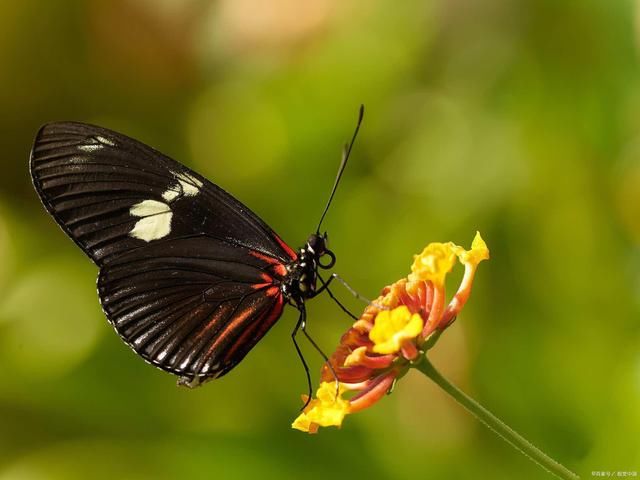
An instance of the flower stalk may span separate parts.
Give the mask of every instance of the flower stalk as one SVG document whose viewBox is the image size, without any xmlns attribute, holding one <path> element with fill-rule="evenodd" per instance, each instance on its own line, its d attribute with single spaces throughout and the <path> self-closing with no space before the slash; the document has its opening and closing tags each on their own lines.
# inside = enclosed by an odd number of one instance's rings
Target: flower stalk
<svg viewBox="0 0 640 480">
<path fill-rule="evenodd" d="M 476 401 L 447 380 L 430 362 L 426 355 L 419 361 L 414 363 L 414 367 L 429 378 L 453 398 L 468 411 L 507 442 L 545 470 L 564 480 L 576 480 L 580 477 L 544 453 L 512 429 Z"/>
</svg>

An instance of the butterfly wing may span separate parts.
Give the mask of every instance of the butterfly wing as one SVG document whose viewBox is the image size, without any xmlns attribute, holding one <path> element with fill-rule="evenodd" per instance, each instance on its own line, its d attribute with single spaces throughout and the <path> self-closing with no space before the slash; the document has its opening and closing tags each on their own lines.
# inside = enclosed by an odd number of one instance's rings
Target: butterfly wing
<svg viewBox="0 0 640 480">
<path fill-rule="evenodd" d="M 107 129 L 79 123 L 55 123 L 44 126 L 38 133 L 31 155 L 30 168 L 34 185 L 45 207 L 63 229 L 100 268 L 98 291 L 105 314 L 125 342 L 146 360 L 167 371 L 191 379 L 216 377 L 225 373 L 240 361 L 281 315 L 284 301 L 279 285 L 286 275 L 285 265 L 295 260 L 296 255 L 261 219 L 233 197 L 195 172 L 137 141 Z"/>
<path fill-rule="evenodd" d="M 195 172 L 140 142 L 110 130 L 80 123 L 67 122 L 46 125 L 38 132 L 31 155 L 30 167 L 34 185 L 45 207 L 67 234 L 101 267 L 119 254 L 150 242 L 200 233 L 205 233 L 234 245 L 243 246 L 266 254 L 288 264 L 297 255 L 255 214 L 233 197 Z"/>
<path fill-rule="evenodd" d="M 283 296 L 277 284 L 277 265 L 252 255 L 252 251 L 242 247 L 232 246 L 206 236 L 171 239 L 123 254 L 101 269 L 98 280 L 98 290 L 105 313 L 125 342 L 146 360 L 163 369 L 189 379 L 221 376 L 235 366 L 262 337 L 281 315 L 283 307 Z"/>
</svg>

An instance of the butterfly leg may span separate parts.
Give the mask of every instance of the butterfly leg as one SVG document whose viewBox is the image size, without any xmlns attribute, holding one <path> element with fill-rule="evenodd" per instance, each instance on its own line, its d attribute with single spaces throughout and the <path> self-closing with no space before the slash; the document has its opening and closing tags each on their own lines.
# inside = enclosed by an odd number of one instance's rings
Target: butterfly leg
<svg viewBox="0 0 640 480">
<path fill-rule="evenodd" d="M 313 391 L 312 390 L 311 378 L 309 368 L 296 339 L 297 332 L 301 330 L 307 339 L 316 350 L 322 357 L 335 380 L 336 388 L 336 398 L 339 394 L 339 381 L 335 371 L 328 358 L 326 355 L 312 338 L 306 330 L 306 309 L 304 303 L 300 303 L 297 307 L 300 311 L 300 315 L 295 327 L 291 335 L 295 347 L 298 355 L 303 365 L 307 378 L 308 394 L 307 399 L 301 410 L 304 410 L 311 401 Z"/>
<path fill-rule="evenodd" d="M 297 332 L 301 329 L 306 334 L 305 330 L 306 324 L 306 309 L 304 303 L 301 303 L 297 305 L 300 315 L 295 327 L 291 335 L 296 351 L 302 363 L 306 375 L 308 391 L 307 399 L 301 410 L 304 410 L 310 402 L 312 397 L 312 386 L 309 368 L 296 339 Z"/>
<path fill-rule="evenodd" d="M 328 368 L 332 374 L 334 378 L 336 387 L 336 399 L 339 395 L 339 381 L 336 373 L 329 359 L 326 355 L 316 343 L 309 334 L 306 330 L 306 323 L 300 327 L 303 333 L 307 339 L 316 350 L 320 354 L 324 360 L 325 364 Z"/>
<path fill-rule="evenodd" d="M 358 317 L 348 310 L 334 295 L 329 288 L 327 283 L 318 274 L 318 278 L 322 284 L 321 290 L 319 291 L 326 290 L 331 299 L 348 315 L 353 319 L 357 321 Z"/>
<path fill-rule="evenodd" d="M 322 286 L 314 293 L 313 298 L 317 295 L 328 288 L 331 282 L 335 279 L 339 281 L 354 297 L 366 303 L 371 305 L 373 302 L 368 299 L 359 293 L 354 289 L 343 279 L 336 273 L 332 273 L 327 281 L 322 281 Z"/>
</svg>

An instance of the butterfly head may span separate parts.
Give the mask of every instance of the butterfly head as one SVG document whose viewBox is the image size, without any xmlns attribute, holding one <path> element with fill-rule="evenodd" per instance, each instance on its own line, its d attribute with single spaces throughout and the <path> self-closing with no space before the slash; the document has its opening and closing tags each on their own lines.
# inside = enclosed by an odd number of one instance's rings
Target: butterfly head
<svg viewBox="0 0 640 480">
<path fill-rule="evenodd" d="M 311 234 L 307 241 L 305 250 L 311 254 L 315 260 L 315 262 L 321 269 L 330 269 L 335 265 L 336 258 L 333 252 L 328 247 L 328 237 L 326 232 L 321 235 L 318 233 Z M 322 260 L 327 259 L 329 260 Z"/>
</svg>

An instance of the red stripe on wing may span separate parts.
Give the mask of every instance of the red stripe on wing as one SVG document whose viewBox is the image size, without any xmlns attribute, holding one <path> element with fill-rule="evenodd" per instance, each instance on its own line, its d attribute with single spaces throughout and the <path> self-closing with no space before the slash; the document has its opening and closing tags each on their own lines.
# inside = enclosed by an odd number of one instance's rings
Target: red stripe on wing
<svg viewBox="0 0 640 480">
<path fill-rule="evenodd" d="M 211 356 L 228 335 L 232 334 L 235 329 L 241 327 L 243 322 L 255 314 L 257 308 L 254 304 L 249 306 L 235 315 L 230 323 L 224 327 L 224 329 L 216 335 L 216 339 L 209 347 L 205 355 L 205 358 L 210 358 Z"/>
<path fill-rule="evenodd" d="M 268 289 L 267 290 L 265 293 L 267 296 L 271 297 L 282 293 L 279 287 L 275 286 L 273 286 Z"/>
<path fill-rule="evenodd" d="M 297 260 L 298 257 L 295 251 L 281 239 L 278 235 L 274 235 L 276 240 L 289 256 L 293 262 L 294 261 Z"/>
<path fill-rule="evenodd" d="M 211 317 L 205 326 L 196 334 L 196 338 L 199 339 L 205 334 L 211 331 L 212 327 L 213 329 L 217 323 L 225 320 L 228 313 L 233 309 L 233 305 L 229 303 L 220 306 Z"/>
<path fill-rule="evenodd" d="M 278 275 L 283 278 L 288 274 L 287 269 L 284 264 L 279 264 L 275 266 L 274 267 L 274 272 Z"/>
<path fill-rule="evenodd" d="M 263 313 L 251 326 L 244 331 L 240 337 L 236 340 L 227 353 L 224 359 L 225 364 L 231 359 L 238 349 L 241 349 L 250 338 L 261 338 L 268 330 L 280 317 L 282 313 L 284 304 L 283 296 L 279 295 L 274 305 Z"/>
<path fill-rule="evenodd" d="M 271 270 L 277 275 L 282 278 L 288 273 L 285 265 L 278 259 L 269 256 L 254 250 L 249 251 L 249 253 L 252 256 L 261 260 L 265 262 L 271 266 Z M 285 244 L 279 239 L 283 246 L 286 246 L 288 250 L 287 253 L 291 253 L 293 255 L 292 260 L 293 261 L 297 260 L 297 255 Z M 264 275 L 263 273 L 263 278 L 265 278 Z"/>
<path fill-rule="evenodd" d="M 270 265 L 277 265 L 283 263 L 278 259 L 262 253 L 255 250 L 250 250 L 248 253 L 252 256 L 261 260 L 262 260 Z"/>
</svg>

